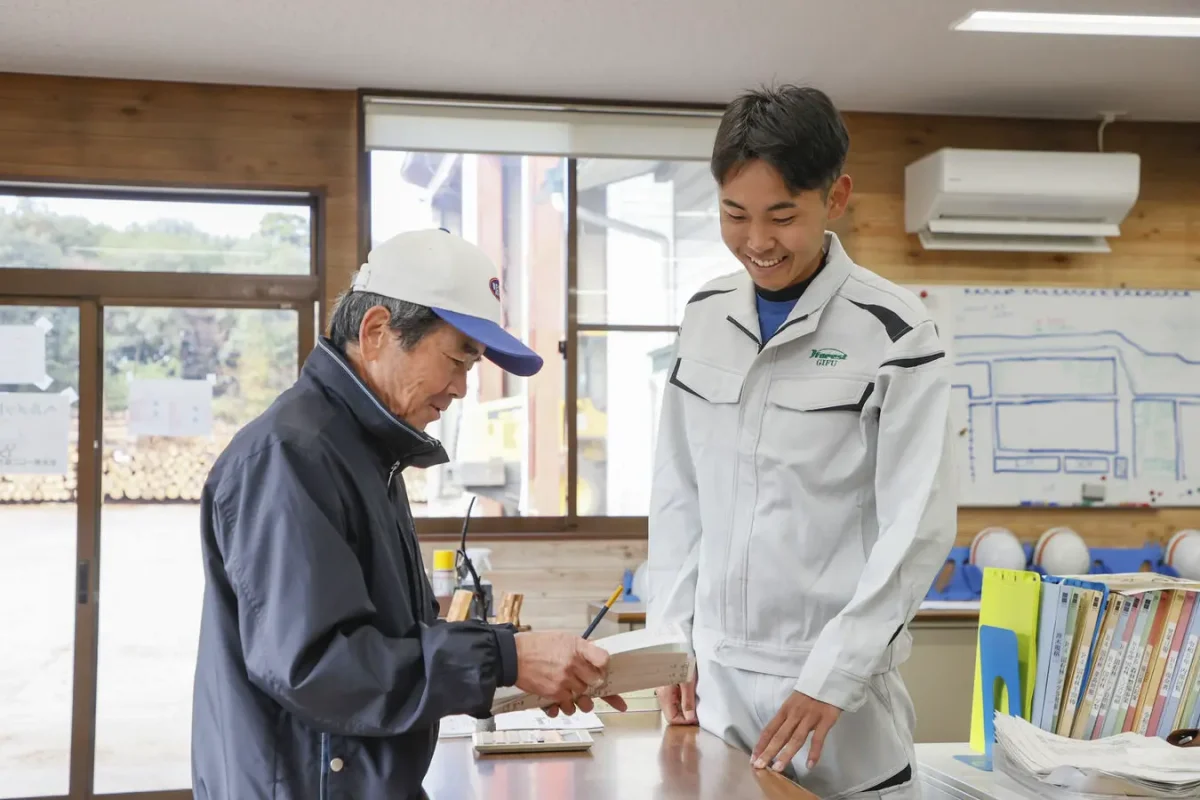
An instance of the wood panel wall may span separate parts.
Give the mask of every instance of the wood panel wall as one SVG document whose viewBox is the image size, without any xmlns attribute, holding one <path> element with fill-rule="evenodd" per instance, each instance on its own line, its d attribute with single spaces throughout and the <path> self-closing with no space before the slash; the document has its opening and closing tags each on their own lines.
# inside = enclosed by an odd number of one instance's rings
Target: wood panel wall
<svg viewBox="0 0 1200 800">
<path fill-rule="evenodd" d="M 342 289 L 357 266 L 358 207 L 357 186 L 357 99 L 353 92 L 261 88 L 23 75 L 0 73 L 0 179 L 25 179 L 130 185 L 163 185 L 184 188 L 271 189 L 321 191 L 326 199 L 322 238 L 327 275 L 326 292 L 330 298 Z"/>
<path fill-rule="evenodd" d="M 358 236 L 356 102 L 355 93 L 114 81 L 0 74 L 0 177 L 243 188 L 319 188 L 325 192 L 326 294 L 334 297 L 356 267 Z M 1090 123 L 847 113 L 852 142 L 848 171 L 856 182 L 850 212 L 837 228 L 853 258 L 893 280 L 908 282 L 1200 288 L 1200 125 L 1119 122 L 1106 129 L 1106 149 L 1137 151 L 1142 157 L 1141 197 L 1109 255 L 1088 255 L 925 252 L 903 230 L 903 166 L 940 146 L 1088 150 L 1096 148 L 1096 126 Z M 627 569 L 645 559 L 645 541 L 604 539 L 565 541 L 491 540 L 495 589 L 526 592 L 525 620 L 540 628 L 578 629 L 584 622 L 587 601 L 605 597 Z M 1131 544 L 1168 537 L 1178 527 L 1200 527 L 1200 511 L 1028 509 L 988 511 L 965 509 L 958 515 L 961 544 L 984 526 L 1003 523 L 1028 540 L 1055 524 L 1070 524 L 1096 545 Z M 454 545 L 430 540 L 422 545 L 429 564 L 433 547 Z"/>
</svg>

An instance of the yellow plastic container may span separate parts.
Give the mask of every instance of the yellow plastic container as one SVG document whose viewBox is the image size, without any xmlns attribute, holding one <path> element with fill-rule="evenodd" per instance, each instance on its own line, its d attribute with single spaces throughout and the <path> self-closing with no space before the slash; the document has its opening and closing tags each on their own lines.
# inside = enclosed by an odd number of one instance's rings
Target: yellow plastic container
<svg viewBox="0 0 1200 800">
<path fill-rule="evenodd" d="M 453 571 L 455 567 L 455 560 L 456 550 L 435 550 L 433 553 L 433 570 L 448 570 Z"/>
<path fill-rule="evenodd" d="M 454 593 L 456 578 L 455 568 L 456 550 L 435 550 L 433 554 L 433 569 L 431 573 L 431 583 L 435 596 L 448 596 Z"/>
</svg>

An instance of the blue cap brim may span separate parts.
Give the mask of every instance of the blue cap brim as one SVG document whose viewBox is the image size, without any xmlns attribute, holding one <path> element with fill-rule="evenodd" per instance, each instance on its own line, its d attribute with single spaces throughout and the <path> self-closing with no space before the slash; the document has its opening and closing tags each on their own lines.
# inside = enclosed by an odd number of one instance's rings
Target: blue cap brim
<svg viewBox="0 0 1200 800">
<path fill-rule="evenodd" d="M 485 348 L 484 356 L 507 372 L 524 377 L 532 376 L 539 372 L 543 365 L 542 357 L 495 323 L 488 320 L 435 307 L 431 309 L 442 319 L 467 336 L 481 343 Z"/>
</svg>

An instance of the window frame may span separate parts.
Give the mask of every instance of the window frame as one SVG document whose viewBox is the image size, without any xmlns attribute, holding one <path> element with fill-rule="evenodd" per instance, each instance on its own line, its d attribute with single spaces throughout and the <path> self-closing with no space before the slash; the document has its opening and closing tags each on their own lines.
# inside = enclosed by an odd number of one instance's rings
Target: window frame
<svg viewBox="0 0 1200 800">
<path fill-rule="evenodd" d="M 479 109 L 481 114 L 510 108 L 518 111 L 602 113 L 632 117 L 656 114 L 715 117 L 725 110 L 722 104 L 662 103 L 482 95 L 472 95 L 365 89 L 358 90 L 359 190 L 359 262 L 365 263 L 371 240 L 371 173 L 367 134 L 367 106 L 373 101 Z M 645 540 L 648 534 L 648 517 L 578 515 L 579 445 L 576 413 L 566 413 L 564 422 L 566 445 L 566 515 L 558 516 L 476 517 L 470 521 L 470 536 L 475 540 L 500 539 L 614 539 Z M 578 316 L 577 290 L 579 273 L 578 167 L 580 157 L 628 159 L 632 155 L 621 153 L 591 153 L 584 155 L 565 154 L 564 199 L 565 304 L 564 337 L 558 348 L 564 362 L 563 408 L 577 409 L 579 394 L 579 334 L 607 332 L 678 333 L 678 325 L 581 323 Z M 416 519 L 417 534 L 427 541 L 459 540 L 464 520 L 456 517 L 425 517 Z M 504 151 L 512 155 L 530 155 L 513 151 Z M 678 158 L 686 162 L 699 159 Z"/>
<path fill-rule="evenodd" d="M 320 188 L 237 188 L 181 186 L 166 184 L 89 181 L 85 183 L 48 179 L 6 179 L 0 176 L 0 196 L 209 203 L 216 205 L 268 205 L 304 207 L 309 211 L 309 274 L 289 275 L 58 269 L 0 266 L 0 275 L 4 281 L 0 296 L 10 303 L 37 302 L 94 303 L 102 309 L 107 306 L 171 306 L 205 308 L 277 308 L 297 311 L 298 318 L 298 363 L 300 367 L 315 346 L 317 333 L 325 316 L 325 252 L 324 241 L 325 191 Z"/>
</svg>

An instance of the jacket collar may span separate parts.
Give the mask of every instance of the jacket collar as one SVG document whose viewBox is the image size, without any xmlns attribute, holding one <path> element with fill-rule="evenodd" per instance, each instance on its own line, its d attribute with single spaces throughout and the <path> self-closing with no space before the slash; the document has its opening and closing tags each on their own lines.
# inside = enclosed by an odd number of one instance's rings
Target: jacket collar
<svg viewBox="0 0 1200 800">
<path fill-rule="evenodd" d="M 822 311 L 849 276 L 854 265 L 843 248 L 836 234 L 826 231 L 825 236 L 825 265 L 815 277 L 792 309 L 788 317 L 767 343 L 759 343 L 760 350 L 786 342 L 815 330 Z M 738 287 L 731 296 L 732 311 L 727 319 L 757 342 L 759 337 L 759 325 L 754 284 L 743 270 Z"/>
<path fill-rule="evenodd" d="M 364 431 L 368 442 L 388 463 L 425 468 L 448 462 L 449 458 L 439 441 L 414 428 L 390 412 L 361 379 L 343 354 L 325 337 L 321 337 L 303 366 L 302 377 L 312 381 L 341 402 Z"/>
</svg>

